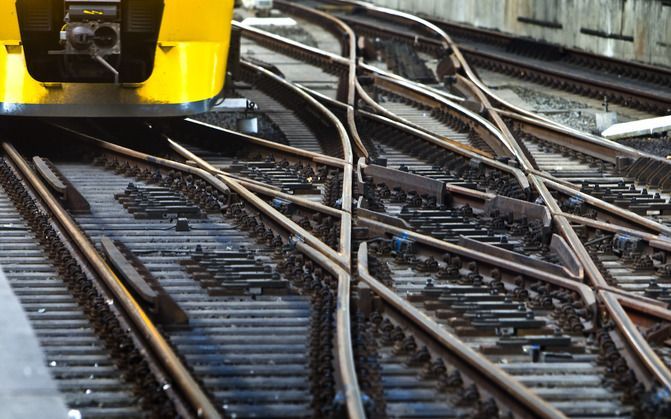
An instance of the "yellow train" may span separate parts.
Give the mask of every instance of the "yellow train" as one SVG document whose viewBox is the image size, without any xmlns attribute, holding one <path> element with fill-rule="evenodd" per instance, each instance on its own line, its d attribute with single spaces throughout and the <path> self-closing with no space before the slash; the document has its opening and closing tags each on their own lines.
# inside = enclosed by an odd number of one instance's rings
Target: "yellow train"
<svg viewBox="0 0 671 419">
<path fill-rule="evenodd" d="M 175 116 L 203 112 L 209 109 L 221 93 L 224 86 L 234 0 L 0 0 L 0 115 L 72 117 L 77 116 Z"/>
</svg>

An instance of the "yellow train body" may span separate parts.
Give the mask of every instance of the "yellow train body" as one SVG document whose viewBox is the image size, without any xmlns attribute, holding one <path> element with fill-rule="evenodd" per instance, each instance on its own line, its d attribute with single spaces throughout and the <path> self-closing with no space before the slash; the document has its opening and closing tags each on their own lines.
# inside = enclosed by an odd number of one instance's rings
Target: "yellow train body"
<svg viewBox="0 0 671 419">
<path fill-rule="evenodd" d="M 151 74 L 146 80 L 131 83 L 117 82 L 66 82 L 55 80 L 36 80 L 27 66 L 25 49 L 15 0 L 0 0 L 0 110 L 1 115 L 15 115 L 67 117 L 88 116 L 116 117 L 121 116 L 177 116 L 207 111 L 221 92 L 224 86 L 234 0 L 164 0 L 162 13 Z"/>
</svg>

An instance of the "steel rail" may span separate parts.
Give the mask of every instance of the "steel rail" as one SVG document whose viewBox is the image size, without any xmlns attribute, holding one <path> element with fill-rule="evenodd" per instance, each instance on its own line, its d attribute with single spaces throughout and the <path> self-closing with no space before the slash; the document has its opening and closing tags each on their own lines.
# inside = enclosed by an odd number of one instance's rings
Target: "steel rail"
<svg viewBox="0 0 671 419">
<path fill-rule="evenodd" d="M 534 126 L 538 129 L 543 129 L 546 133 L 551 130 L 551 133 L 543 138 L 551 141 L 556 136 L 562 137 L 570 143 L 561 145 L 573 145 L 576 150 L 585 152 L 599 158 L 604 156 L 597 154 L 593 154 L 593 150 L 602 147 L 619 151 L 626 155 L 633 156 L 644 156 L 668 163 L 665 159 L 645 153 L 620 145 L 602 137 L 585 133 L 519 107 L 499 97 L 475 75 L 461 53 L 458 45 L 451 40 L 447 33 L 428 20 L 417 17 L 410 14 L 376 6 L 357 1 L 343 0 L 338 1 L 357 5 L 370 10 L 374 10 L 381 14 L 387 13 L 394 16 L 398 16 L 424 26 L 427 30 L 432 31 L 445 42 L 452 47 L 454 53 L 458 58 L 470 82 L 474 84 L 478 89 L 469 89 L 480 98 L 479 90 L 483 92 L 488 96 L 505 107 L 508 111 L 492 108 L 492 111 L 496 114 L 494 118 L 497 126 L 502 129 L 502 125 L 497 122 L 501 116 L 510 117 Z M 503 128 L 502 133 L 508 138 L 507 128 Z M 613 157 L 609 156 L 608 161 L 613 161 Z M 584 147 L 580 143 L 585 143 L 588 145 Z M 485 100 L 482 105 L 488 106 Z M 531 162 L 529 162 L 528 168 L 531 168 Z M 445 96 L 444 92 L 437 92 Z M 515 139 L 511 134 L 510 138 Z"/>
<path fill-rule="evenodd" d="M 269 189 L 262 186 L 247 184 L 245 180 L 237 180 L 245 187 L 261 194 L 277 197 L 293 202 L 300 206 L 316 211 L 335 216 L 340 218 L 340 245 L 338 251 L 340 259 L 344 260 L 348 259 L 351 252 L 351 238 L 350 234 L 352 221 L 351 216 L 349 213 L 291 195 Z M 200 169 L 205 170 L 211 174 L 224 179 L 230 175 L 226 172 L 218 169 L 203 159 L 168 137 L 164 136 L 169 146 L 184 158 L 194 161 Z"/>
<path fill-rule="evenodd" d="M 256 207 L 273 221 L 286 230 L 296 235 L 296 239 L 305 242 L 328 256 L 346 269 L 349 265 L 349 254 L 345 257 L 340 255 L 337 251 L 328 246 L 312 234 L 285 217 L 274 208 L 233 179 L 222 175 L 214 176 L 205 170 L 185 164 L 147 154 L 101 140 L 86 134 L 66 128 L 62 129 L 76 136 L 81 140 L 94 145 L 102 149 L 147 163 L 185 172 L 200 177 L 218 190 L 227 193 L 233 191 Z"/>
<path fill-rule="evenodd" d="M 452 253 L 504 269 L 516 272 L 538 280 L 577 292 L 588 307 L 595 308 L 596 298 L 592 289 L 587 285 L 570 278 L 571 273 L 567 271 L 567 277 L 562 277 L 545 272 L 526 265 L 521 265 L 513 262 L 447 242 L 425 235 L 397 227 L 375 220 L 360 216 L 357 219 L 357 225 L 365 226 L 383 231 L 396 235 L 402 235 L 413 241 L 435 248 L 448 253 Z"/>
<path fill-rule="evenodd" d="M 563 52 L 585 59 L 618 66 L 625 66 L 631 68 L 656 74 L 662 77 L 671 77 L 671 69 L 661 66 L 634 61 L 628 61 L 613 57 L 608 57 L 591 53 L 580 49 L 569 47 L 562 47 Z M 506 45 L 510 42 L 519 39 L 519 36 L 491 29 L 486 29 L 481 27 L 477 27 L 464 23 L 433 18 L 429 16 L 427 20 L 440 27 L 445 27 L 447 31 L 455 30 L 453 31 L 470 32 L 479 38 L 486 39 L 492 43 Z M 541 41 L 530 40 L 540 47 L 555 47 L 556 45 Z"/>
<path fill-rule="evenodd" d="M 354 116 L 358 81 L 356 75 L 356 51 L 355 36 L 351 29 L 338 19 L 317 10 L 298 5 L 280 2 L 284 8 L 296 10 L 307 15 L 313 15 L 320 19 L 324 19 L 341 28 L 342 32 L 348 40 L 348 57 L 342 57 L 256 28 L 236 23 L 242 30 L 251 35 L 257 41 L 261 40 L 267 47 L 280 46 L 283 54 L 295 57 L 300 60 L 305 60 L 305 55 L 310 55 L 323 66 L 338 65 L 347 66 L 347 98 L 345 103 L 347 116 L 346 120 L 352 139 L 360 155 L 369 156 L 358 134 Z M 307 92 L 311 91 L 303 87 Z"/>
<path fill-rule="evenodd" d="M 526 132 L 548 141 L 575 149 L 576 151 L 605 160 L 615 164 L 617 156 L 627 156 L 635 158 L 643 156 L 650 157 L 656 157 L 605 138 L 597 136 L 562 125 L 553 125 L 544 120 L 534 118 L 504 110 L 497 111 L 503 116 L 519 122 L 524 127 Z"/>
<path fill-rule="evenodd" d="M 502 122 L 500 109 L 492 108 L 488 101 L 483 96 L 481 92 L 518 114 L 529 119 L 530 123 L 535 121 L 547 130 L 551 131 L 549 138 L 556 136 L 567 136 L 576 138 L 570 143 L 579 144 L 586 140 L 588 149 L 601 145 L 612 146 L 608 140 L 596 136 L 592 136 L 554 122 L 548 119 L 515 106 L 500 98 L 485 85 L 475 75 L 459 50 L 458 45 L 454 44 L 447 34 L 439 28 L 424 19 L 405 13 L 375 6 L 356 1 L 338 0 L 345 3 L 354 4 L 369 10 L 374 10 L 379 14 L 386 14 L 404 19 L 422 26 L 427 30 L 433 32 L 445 42 L 452 47 L 453 53 L 460 61 L 467 78 L 461 78 L 465 84 L 472 83 L 477 88 L 469 90 L 479 97 L 494 122 L 506 138 L 510 138 L 516 144 L 517 156 L 526 171 L 533 169 L 533 164 L 527 159 L 522 146 L 510 133 L 508 127 Z M 612 148 L 621 150 L 629 155 L 631 151 L 622 147 L 614 146 Z M 659 161 L 665 160 L 652 156 L 647 156 Z"/>
<path fill-rule="evenodd" d="M 466 84 L 472 83 L 475 87 L 470 89 L 481 101 L 492 119 L 505 137 L 512 138 L 518 153 L 518 158 L 526 172 L 534 168 L 527 159 L 517 141 L 511 134 L 501 117 L 488 101 L 480 92 L 484 92 L 495 100 L 499 100 L 474 74 L 456 46 L 451 41 L 447 35 L 430 24 L 413 16 L 387 9 L 383 9 L 360 2 L 348 1 L 341 1 L 351 4 L 357 4 L 364 7 L 377 10 L 424 24 L 439 33 L 448 44 L 454 47 L 454 53 L 461 62 L 468 79 L 461 78 L 461 81 Z M 638 359 L 648 366 L 657 358 L 652 352 L 645 342 L 642 346 L 639 339 L 643 339 L 637 331 L 631 331 L 625 324 L 627 319 L 622 319 L 622 314 L 616 311 L 614 315 L 616 323 L 630 345 L 638 355 Z M 566 220 L 560 217 L 557 221 L 559 225 L 577 240 L 577 237 Z M 586 270 L 599 275 L 593 279 L 599 282 L 600 272 L 592 270 L 596 267 L 587 265 Z M 585 250 L 578 241 L 577 246 L 579 250 Z M 553 202 L 556 210 L 556 205 L 551 197 L 546 202 Z M 541 189 L 547 192 L 545 185 L 541 185 Z M 660 373 L 651 368 L 654 375 Z M 615 307 L 608 303 L 611 310 Z M 534 174 L 529 177 L 535 179 Z M 583 261 L 585 255 L 581 254 Z M 540 183 L 537 179 L 534 183 Z M 663 376 L 661 382 L 665 382 Z"/>
<path fill-rule="evenodd" d="M 353 156 L 347 132 L 341 122 L 325 107 L 315 99 L 296 86 L 292 83 L 264 68 L 247 61 L 241 59 L 241 65 L 251 71 L 253 71 L 279 85 L 284 89 L 289 91 L 306 102 L 315 110 L 320 114 L 322 118 L 333 126 L 340 140 L 343 155 L 341 159 L 351 164 Z M 300 112 L 300 109 L 295 110 Z"/>
<path fill-rule="evenodd" d="M 628 308 L 639 312 L 649 316 L 656 317 L 664 321 L 671 322 L 671 310 L 669 310 L 666 304 L 661 305 L 659 301 L 653 300 L 653 302 L 649 302 L 644 300 L 634 298 L 630 295 L 626 295 L 622 293 L 617 293 L 613 292 L 613 294 L 623 308 Z M 610 291 L 609 289 L 604 291 Z"/>
<path fill-rule="evenodd" d="M 345 41 L 340 38 L 343 46 L 347 42 L 347 48 L 343 48 L 343 53 L 349 60 L 349 65 L 347 81 L 347 98 L 345 111 L 347 116 L 346 120 L 352 140 L 360 156 L 368 157 L 368 152 L 363 144 L 358 132 L 355 120 L 356 97 L 359 87 L 359 83 L 357 77 L 357 63 L 356 36 L 350 27 L 340 20 L 324 12 L 300 5 L 287 2 L 283 0 L 279 0 L 275 3 L 281 7 L 279 9 L 292 10 L 309 19 L 321 21 L 327 21 L 332 27 L 339 28 L 333 31 L 342 36 L 344 35 Z"/>
<path fill-rule="evenodd" d="M 337 372 L 345 399 L 349 419 L 358 419 L 366 417 L 363 405 L 363 400 L 358 381 L 354 360 L 350 313 L 350 287 L 351 277 L 347 272 L 327 258 L 321 253 L 309 246 L 299 242 L 295 247 L 300 251 L 316 262 L 338 278 L 336 316 L 336 346 L 338 367 Z"/>
<path fill-rule="evenodd" d="M 517 147 L 517 143 L 508 141 L 489 121 L 453 102 L 431 92 L 423 89 L 418 85 L 399 77 L 389 77 L 388 81 L 404 88 L 413 90 L 423 95 L 439 102 L 443 105 L 456 110 L 467 117 L 477 121 L 481 125 L 505 147 L 509 154 L 516 158 L 523 154 Z M 314 52 L 315 49 L 291 40 L 257 29 L 253 29 L 253 33 L 260 37 L 270 38 L 279 43 L 284 43 L 293 47 L 304 49 L 306 53 L 311 52 L 317 54 L 327 55 L 333 58 L 337 56 L 322 51 L 318 53 Z M 461 149 L 475 154 L 479 158 L 485 157 L 480 150 L 474 150 L 452 141 L 448 141 L 454 148 Z M 497 166 L 498 169 L 508 172 L 514 171 L 510 167 L 492 160 L 487 160 L 486 164 Z M 387 112 L 389 116 L 408 126 L 433 137 L 434 135 L 412 124 L 407 124 L 407 121 L 399 121 L 395 115 Z M 370 66 L 361 65 L 362 68 L 387 77 L 389 74 Z M 513 174 L 519 181 L 523 189 L 527 189 L 526 180 L 521 180 L 525 177 L 515 171 Z M 447 142 L 441 138 L 441 144 Z M 348 119 L 353 117 L 348 112 Z M 366 149 L 362 145 L 358 147 Z"/>
<path fill-rule="evenodd" d="M 516 157 L 517 153 L 515 147 L 493 124 L 483 117 L 459 104 L 426 89 L 401 77 L 389 77 L 387 72 L 382 71 L 370 65 L 362 64 L 361 68 L 372 72 L 377 75 L 377 79 L 382 88 L 387 88 L 395 92 L 404 91 L 403 96 L 408 97 L 415 94 L 418 101 L 423 101 L 427 104 L 435 108 L 439 108 L 443 107 L 454 111 L 462 115 L 469 120 L 478 124 L 480 129 L 485 131 L 486 135 L 481 135 L 484 141 L 500 156 Z M 394 115 L 394 118 L 405 124 L 418 128 L 430 134 L 435 135 L 429 131 L 386 110 L 387 115 Z M 480 154 L 487 154 L 480 150 L 470 147 L 471 150 Z M 452 141 L 455 145 L 465 147 L 456 141 Z M 379 108 L 384 108 L 378 104 Z M 492 141 L 493 138 L 498 141 Z"/>
<path fill-rule="evenodd" d="M 571 222 L 579 223 L 595 229 L 606 231 L 613 233 L 621 233 L 640 238 L 650 243 L 651 246 L 654 247 L 671 252 L 671 238 L 634 229 L 585 217 L 564 213 L 563 216 Z"/>
<path fill-rule="evenodd" d="M 671 373 L 662 361 L 653 350 L 626 313 L 618 301 L 616 295 L 611 292 L 602 290 L 598 292 L 599 297 L 603 302 L 606 309 L 615 323 L 618 329 L 625 339 L 637 358 L 659 382 L 669 391 L 671 391 Z"/>
<path fill-rule="evenodd" d="M 342 123 L 324 106 L 311 96 L 300 89 L 291 83 L 263 68 L 254 65 L 241 59 L 242 64 L 251 68 L 259 74 L 271 79 L 277 83 L 301 97 L 322 115 L 324 119 L 330 123 L 334 128 L 340 140 L 343 154 L 343 159 L 346 163 L 343 172 L 343 196 L 348 198 L 342 200 L 341 208 L 346 212 L 351 213 L 352 197 L 352 182 L 353 160 L 353 154 L 348 134 Z"/>
<path fill-rule="evenodd" d="M 379 13 L 386 14 L 402 18 L 420 25 L 433 32 L 441 39 L 444 44 L 452 48 L 453 53 L 470 81 L 476 85 L 478 89 L 497 102 L 503 105 L 507 108 L 519 114 L 527 116 L 556 126 L 560 128 L 566 128 L 563 125 L 514 105 L 496 95 L 490 88 L 483 83 L 471 68 L 461 51 L 460 46 L 452 40 L 448 34 L 438 26 L 427 20 L 407 13 L 394 10 L 373 5 L 359 1 L 345 0 L 336 0 L 345 3 L 354 4 Z M 497 112 L 493 107 L 490 111 Z"/>
<path fill-rule="evenodd" d="M 613 149 L 615 151 L 620 151 L 623 155 L 636 156 L 657 157 L 639 151 L 611 140 L 595 135 L 564 125 L 540 115 L 518 108 L 511 110 L 496 108 L 496 110 L 500 115 L 534 127 L 541 132 L 552 132 L 541 138 L 551 141 L 556 137 L 572 137 L 576 140 L 582 140 L 597 147 L 605 147 Z M 444 96 L 451 100 L 452 95 L 442 90 L 436 89 L 430 86 L 424 86 L 424 88 L 438 95 Z M 586 150 L 590 148 L 585 147 Z"/>
<path fill-rule="evenodd" d="M 549 193 L 543 180 L 531 174 L 530 179 L 552 211 L 554 223 L 562 233 L 582 265 L 586 276 L 589 280 L 594 293 L 605 306 L 617 328 L 623 335 L 630 349 L 635 356 L 637 361 L 646 367 L 651 374 L 661 383 L 671 390 L 667 383 L 671 374 L 651 348 L 626 314 L 616 299 L 608 298 L 613 295 L 631 295 L 608 284 L 580 240 L 562 211 Z M 598 301 L 596 305 L 600 305 Z"/>
<path fill-rule="evenodd" d="M 482 91 L 496 98 L 496 96 L 482 83 L 481 83 L 459 51 L 458 46 L 454 44 L 448 35 L 438 27 L 425 20 L 404 12 L 400 12 L 392 9 L 378 7 L 358 1 L 338 0 L 342 2 L 359 5 L 369 10 L 373 10 L 381 14 L 386 14 L 401 18 L 422 26 L 435 33 L 442 38 L 443 46 L 450 46 L 454 54 L 464 70 L 468 78 L 458 76 L 458 80 L 474 95 L 479 99 L 493 122 L 496 126 L 501 136 L 505 138 L 503 142 L 513 150 L 515 157 L 526 171 L 534 167 L 527 158 L 507 126 L 491 104 L 486 96 L 482 94 Z"/>
<path fill-rule="evenodd" d="M 317 163 L 323 164 L 329 166 L 342 168 L 347 162 L 343 159 L 305 150 L 287 145 L 266 140 L 261 138 L 238 132 L 197 120 L 187 118 L 179 122 L 189 129 L 193 127 L 198 127 L 227 136 L 232 136 L 258 146 L 277 150 L 305 158 Z"/>
<path fill-rule="evenodd" d="M 318 91 L 310 89 L 296 82 L 296 86 L 317 99 L 330 109 L 338 109 L 346 115 L 346 121 L 350 136 L 358 154 L 354 157 L 363 157 L 368 158 L 369 154 L 362 141 L 356 125 L 355 115 L 357 111 L 352 107 L 344 103 L 329 97 Z M 359 83 L 357 79 L 356 83 L 358 92 Z"/>
<path fill-rule="evenodd" d="M 638 237 L 647 242 L 650 247 L 666 251 L 671 253 L 671 241 L 667 238 L 633 229 L 584 217 L 564 213 L 560 216 L 570 223 L 578 223 L 596 229 L 616 234 L 624 234 L 628 236 Z M 662 301 L 647 297 L 624 290 L 615 286 L 600 284 L 594 284 L 595 290 L 606 290 L 631 299 L 639 301 L 643 304 L 651 305 L 666 308 L 667 304 Z"/>
<path fill-rule="evenodd" d="M 496 384 L 500 389 L 527 409 L 533 414 L 545 418 L 565 418 L 563 414 L 541 399 L 518 381 L 500 368 L 465 344 L 458 338 L 447 331 L 443 327 L 403 299 L 372 276 L 368 270 L 368 258 L 367 245 L 364 241 L 360 246 L 358 252 L 358 277 L 376 294 L 392 307 L 400 312 L 422 330 L 442 345 L 448 351 L 472 367 L 491 382 Z"/>
<path fill-rule="evenodd" d="M 244 35 L 256 41 L 261 41 L 266 45 L 270 42 L 274 42 L 281 46 L 286 46 L 282 49 L 285 54 L 300 57 L 300 53 L 308 53 L 314 58 L 322 61 L 327 64 L 332 64 L 339 65 L 344 68 L 349 68 L 350 61 L 348 58 L 301 43 L 297 41 L 274 34 L 240 22 L 234 21 L 232 23 L 233 27 L 242 31 Z M 291 51 L 290 48 L 295 48 L 295 51 Z"/>
<path fill-rule="evenodd" d="M 635 301 L 640 304 L 646 306 L 652 307 L 656 307 L 660 309 L 667 309 L 668 305 L 662 301 L 636 294 L 632 294 L 631 292 L 609 285 L 596 287 L 595 288 L 596 291 L 606 291 L 616 295 L 619 299 L 621 297 L 627 299 L 627 301 Z"/>
<path fill-rule="evenodd" d="M 461 53 L 458 46 L 451 39 L 447 33 L 429 21 L 407 13 L 387 8 L 375 6 L 365 2 L 348 0 L 337 0 L 342 3 L 353 4 L 378 13 L 385 14 L 411 22 L 416 25 L 420 25 L 430 31 L 435 33 L 441 40 L 444 50 L 451 48 L 454 55 L 465 73 L 467 78 L 462 78 L 463 81 L 472 83 L 473 85 L 466 83 L 467 88 L 479 99 L 490 117 L 492 122 L 496 125 L 502 136 L 506 138 L 506 143 L 515 149 L 515 157 L 526 170 L 531 169 L 532 165 L 525 156 L 516 140 L 496 110 L 489 101 L 487 96 L 499 100 L 488 87 L 481 82 Z"/>
<path fill-rule="evenodd" d="M 555 180 L 546 176 L 542 176 L 542 182 L 550 189 L 554 190 L 571 197 L 574 197 L 596 208 L 618 217 L 633 224 L 660 235 L 671 236 L 671 227 L 669 227 L 614 205 L 572 188 L 570 188 Z"/>
<path fill-rule="evenodd" d="M 612 95 L 644 101 L 661 109 L 671 107 L 671 101 L 665 96 L 638 90 L 634 91 L 618 84 L 596 80 L 591 78 L 567 72 L 560 71 L 534 64 L 526 63 L 509 58 L 498 56 L 494 53 L 482 51 L 476 49 L 465 47 L 460 47 L 466 54 L 480 59 L 499 62 L 506 66 L 520 69 L 524 71 L 531 71 L 556 80 L 560 80 L 580 86 L 587 86 L 591 89 L 600 91 L 611 92 Z M 521 109 L 507 102 L 498 100 L 507 107 L 514 110 Z M 530 115 L 534 115 L 527 111 L 522 114 Z"/>
<path fill-rule="evenodd" d="M 10 143 L 3 142 L 2 147 L 12 161 L 21 172 L 27 182 L 36 192 L 59 223 L 70 237 L 103 282 L 116 298 L 134 325 L 156 353 L 156 357 L 170 373 L 180 391 L 189 400 L 198 416 L 209 418 L 221 418 L 222 416 L 201 387 L 191 374 L 148 316 L 126 287 L 106 263 L 86 236 L 79 228 L 77 224 L 51 193 L 22 157 Z"/>
<path fill-rule="evenodd" d="M 187 164 L 193 163 L 196 167 L 204 170 L 216 176 L 230 177 L 236 180 L 248 189 L 265 195 L 269 195 L 288 200 L 306 208 L 334 216 L 339 217 L 346 213 L 341 210 L 324 205 L 320 203 L 301 198 L 295 195 L 290 195 L 268 185 L 258 181 L 253 182 L 246 178 L 241 176 L 237 176 L 216 167 L 167 136 L 164 136 L 165 140 L 173 150 L 187 160 Z"/>
<path fill-rule="evenodd" d="M 343 54 L 349 60 L 348 84 L 347 98 L 346 103 L 351 107 L 355 107 L 356 94 L 355 90 L 356 70 L 356 38 L 354 33 L 349 26 L 340 20 L 324 12 L 301 5 L 282 0 L 276 0 L 275 5 L 280 6 L 279 10 L 291 10 L 295 13 L 299 12 L 303 16 L 327 22 L 340 30 L 333 31 L 338 33 L 342 36 L 344 33 L 346 40 L 340 39 L 343 47 L 346 41 L 347 48 L 343 48 Z"/>
<path fill-rule="evenodd" d="M 527 177 L 521 170 L 508 165 L 493 159 L 489 159 L 479 154 L 469 150 L 463 147 L 454 145 L 450 142 L 443 141 L 442 138 L 427 133 L 386 117 L 364 111 L 359 111 L 359 114 L 387 125 L 391 125 L 407 133 L 420 138 L 423 140 L 455 153 L 474 160 L 481 161 L 489 167 L 512 175 L 517 181 L 524 191 L 529 191 L 529 183 Z"/>
<path fill-rule="evenodd" d="M 466 117 L 478 121 L 486 131 L 498 139 L 500 134 L 497 129 L 493 132 L 488 129 L 492 125 L 483 118 L 462 106 L 456 101 L 446 96 L 440 95 L 436 95 L 432 90 L 428 89 L 421 85 L 391 73 L 386 72 L 376 67 L 361 62 L 359 68 L 382 77 L 376 77 L 376 80 L 387 80 L 387 84 L 393 86 L 403 89 L 408 89 L 413 100 L 417 100 L 425 104 L 430 101 L 435 100 L 436 103 L 430 104 L 439 106 L 443 105 L 460 113 Z M 388 110 L 374 100 L 360 85 L 357 88 L 360 96 L 364 103 L 378 114 L 425 132 L 430 135 L 435 135 L 434 133 L 419 125 L 405 119 Z M 485 151 L 461 143 L 445 137 L 441 137 L 445 141 L 488 158 L 492 158 L 496 157 Z M 483 139 L 488 145 L 500 155 L 511 154 L 504 141 L 494 142 Z"/>
<path fill-rule="evenodd" d="M 583 266 L 585 276 L 589 279 L 595 294 L 602 301 L 618 329 L 623 335 L 630 349 L 635 356 L 637 361 L 646 367 L 649 372 L 661 383 L 671 390 L 668 385 L 671 374 L 651 348 L 626 314 L 616 299 L 613 301 L 612 295 L 624 295 L 629 296 L 631 295 L 609 285 L 606 281 L 561 210 L 551 196 L 542 180 L 530 174 L 531 182 L 541 191 L 541 195 L 548 203 L 553 213 L 553 219 L 557 227 L 562 233 Z"/>
</svg>

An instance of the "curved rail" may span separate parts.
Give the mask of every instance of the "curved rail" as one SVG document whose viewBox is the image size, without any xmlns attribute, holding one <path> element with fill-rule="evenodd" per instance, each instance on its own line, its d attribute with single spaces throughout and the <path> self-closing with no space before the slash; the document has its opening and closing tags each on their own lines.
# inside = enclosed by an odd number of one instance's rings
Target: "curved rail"
<svg viewBox="0 0 671 419">
<path fill-rule="evenodd" d="M 351 250 L 351 239 L 350 235 L 351 225 L 351 214 L 320 204 L 310 201 L 301 199 L 289 194 L 285 194 L 257 185 L 249 185 L 245 179 L 237 179 L 241 184 L 247 188 L 268 195 L 281 198 L 297 204 L 304 207 L 339 217 L 341 220 L 340 241 L 337 262 L 349 270 L 349 257 Z M 224 180 L 231 175 L 226 172 L 218 169 L 206 161 L 182 146 L 168 137 L 164 136 L 170 147 L 183 157 L 194 162 L 202 169 Z"/>
<path fill-rule="evenodd" d="M 355 370 L 352 349 L 349 302 L 350 294 L 350 277 L 342 266 L 349 262 L 349 253 L 346 254 L 347 260 L 339 260 L 334 256 L 334 252 L 305 230 L 283 216 L 257 196 L 247 190 L 238 182 L 220 174 L 215 176 L 204 170 L 170 160 L 163 159 L 100 140 L 82 133 L 58 126 L 68 132 L 77 136 L 80 140 L 94 144 L 98 147 L 126 157 L 156 165 L 186 172 L 200 177 L 218 189 L 225 191 L 233 191 L 256 207 L 279 225 L 296 235 L 298 239 L 295 244 L 296 248 L 338 278 L 336 323 L 337 357 L 337 373 L 340 378 L 340 384 L 346 401 L 347 409 L 350 418 L 359 419 L 365 418 L 362 401 Z M 341 216 L 349 218 L 349 214 L 338 210 L 330 209 L 338 212 Z M 83 236 L 79 241 L 88 243 Z M 345 232 L 349 234 L 349 229 Z"/>
<path fill-rule="evenodd" d="M 336 323 L 337 337 L 336 335 L 337 346 L 338 374 L 340 379 L 341 387 L 345 397 L 349 419 L 361 419 L 366 417 L 364 412 L 362 395 L 359 387 L 354 360 L 350 319 L 350 275 L 341 268 L 310 247 L 299 242 L 296 247 L 300 251 L 307 255 L 338 278 Z"/>
<path fill-rule="evenodd" d="M 218 190 L 227 193 L 231 191 L 236 193 L 255 206 L 272 220 L 285 229 L 294 232 L 298 238 L 341 264 L 347 263 L 339 258 L 339 254 L 312 234 L 285 217 L 259 197 L 242 186 L 237 180 L 224 176 L 215 176 L 204 170 L 181 163 L 129 149 L 125 147 L 110 143 L 64 127 L 60 128 L 78 137 L 83 141 L 93 144 L 100 148 L 141 161 L 168 168 L 185 172 L 200 177 Z"/>
<path fill-rule="evenodd" d="M 535 415 L 546 418 L 564 418 L 563 414 L 538 397 L 501 369 L 466 345 L 459 339 L 447 331 L 440 325 L 416 308 L 402 299 L 368 273 L 368 258 L 367 245 L 364 241 L 360 246 L 358 252 L 358 274 L 360 279 L 388 304 L 399 311 L 413 323 L 441 344 L 449 351 L 472 367 L 479 373 L 486 377 L 490 382 L 494 383 L 503 391 Z"/>
<path fill-rule="evenodd" d="M 353 0 L 337 0 L 342 3 L 352 4 L 377 13 L 389 15 L 397 19 L 405 20 L 414 25 L 418 25 L 437 35 L 440 39 L 444 50 L 446 51 L 451 50 L 456 59 L 466 75 L 466 78 L 460 78 L 467 89 L 481 101 L 491 120 L 506 139 L 506 143 L 515 149 L 516 158 L 524 168 L 531 169 L 532 165 L 528 160 L 500 116 L 483 93 L 498 100 L 488 87 L 481 82 L 460 51 L 458 45 L 452 41 L 448 34 L 437 26 L 426 20 L 407 13 L 387 8 L 375 6 L 364 2 Z"/>
<path fill-rule="evenodd" d="M 640 333 L 634 324 L 621 306 L 616 296 L 612 292 L 606 291 L 599 291 L 599 297 L 604 303 L 607 310 L 615 321 L 617 327 L 625 338 L 630 347 L 636 355 L 636 359 L 640 361 L 650 372 L 667 390 L 671 391 L 671 373 Z"/>
<path fill-rule="evenodd" d="M 339 120 L 327 109 L 320 103 L 311 96 L 287 81 L 271 72 L 265 69 L 241 60 L 241 64 L 248 67 L 259 74 L 271 80 L 298 95 L 317 111 L 334 129 L 340 141 L 343 152 L 343 159 L 346 163 L 343 172 L 343 196 L 342 209 L 346 212 L 351 213 L 352 197 L 352 183 L 353 155 L 350 142 L 349 137 L 345 128 Z"/>
<path fill-rule="evenodd" d="M 371 219 L 363 217 L 359 217 L 358 222 L 359 225 L 375 228 L 425 244 L 448 253 L 454 254 L 490 264 L 505 269 L 511 270 L 519 273 L 563 288 L 572 290 L 579 294 L 588 307 L 595 308 L 596 298 L 591 288 L 587 285 L 576 281 L 567 277 L 562 277 L 542 271 L 530 266 L 523 265 L 463 247 L 437 239 L 390 225 Z"/>
<path fill-rule="evenodd" d="M 489 159 L 479 154 L 469 150 L 461 146 L 455 145 L 450 142 L 445 142 L 440 138 L 429 134 L 424 131 L 415 128 L 379 115 L 374 114 L 363 111 L 359 111 L 360 114 L 368 118 L 379 121 L 385 124 L 394 126 L 400 130 L 406 132 L 423 140 L 455 153 L 474 160 L 481 161 L 488 166 L 492 168 L 509 174 L 513 176 L 524 190 L 528 192 L 530 188 L 528 180 L 526 176 L 521 170 L 495 160 Z"/>
<path fill-rule="evenodd" d="M 515 148 L 503 134 L 490 122 L 476 113 L 455 102 L 448 99 L 444 96 L 435 94 L 431 91 L 398 76 L 387 73 L 372 66 L 361 64 L 361 68 L 377 75 L 379 81 L 383 87 L 388 87 L 400 92 L 405 92 L 404 96 L 417 96 L 417 100 L 430 105 L 435 108 L 444 107 L 453 111 L 461 115 L 467 120 L 475 122 L 483 132 L 483 140 L 500 156 L 516 157 L 517 152 Z M 396 119 L 403 123 L 425 131 L 431 133 L 423 128 L 403 119 L 384 109 L 381 105 L 368 103 L 373 107 L 380 110 L 383 114 L 392 115 Z M 476 151 L 483 154 L 480 150 Z M 464 147 L 458 144 L 454 144 L 460 146 Z"/>
</svg>

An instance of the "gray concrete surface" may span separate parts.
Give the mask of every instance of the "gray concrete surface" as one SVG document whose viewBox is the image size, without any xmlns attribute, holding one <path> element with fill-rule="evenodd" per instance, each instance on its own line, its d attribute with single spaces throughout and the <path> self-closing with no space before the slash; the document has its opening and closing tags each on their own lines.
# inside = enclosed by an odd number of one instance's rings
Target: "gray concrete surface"
<svg viewBox="0 0 671 419">
<path fill-rule="evenodd" d="M 522 36 L 526 36 L 611 57 L 660 65 L 671 66 L 671 2 L 664 0 L 367 0 L 377 5 L 394 8 L 485 28 L 494 29 Z M 593 35 L 593 30 L 608 35 L 607 37 Z"/>
<path fill-rule="evenodd" d="M 63 419 L 68 417 L 68 410 L 46 366 L 45 358 L 40 346 L 26 315 L 0 268 L 0 419 L 17 419 L 28 418 Z"/>
</svg>

